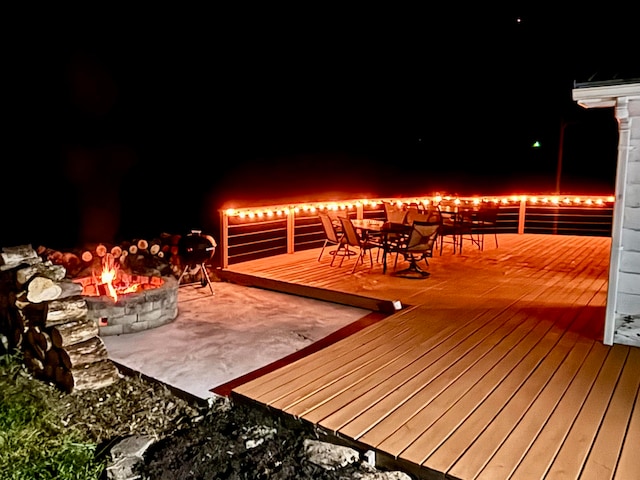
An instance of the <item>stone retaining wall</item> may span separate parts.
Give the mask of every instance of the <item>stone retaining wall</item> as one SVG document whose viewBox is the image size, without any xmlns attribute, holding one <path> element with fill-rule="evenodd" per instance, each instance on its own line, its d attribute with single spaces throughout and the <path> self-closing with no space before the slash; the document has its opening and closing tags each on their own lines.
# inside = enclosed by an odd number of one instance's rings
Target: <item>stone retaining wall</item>
<svg viewBox="0 0 640 480">
<path fill-rule="evenodd" d="M 93 297 L 89 296 L 85 297 L 88 307 L 88 312 L 87 316 L 97 322 L 101 336 L 114 335 L 137 332 L 167 324 L 174 320 L 178 314 L 178 289 L 179 285 L 176 279 L 172 277 L 162 277 L 164 282 L 160 287 L 139 292 L 120 296 L 117 302 L 107 296 Z"/>
</svg>

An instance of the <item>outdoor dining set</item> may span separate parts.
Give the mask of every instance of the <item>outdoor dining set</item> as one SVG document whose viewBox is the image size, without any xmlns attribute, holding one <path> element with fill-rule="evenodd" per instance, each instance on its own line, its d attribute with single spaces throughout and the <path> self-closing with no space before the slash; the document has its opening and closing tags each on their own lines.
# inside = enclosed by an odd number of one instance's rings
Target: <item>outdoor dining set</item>
<svg viewBox="0 0 640 480">
<path fill-rule="evenodd" d="M 465 241 L 483 251 L 485 234 L 493 234 L 496 248 L 498 244 L 496 225 L 499 205 L 492 202 L 469 205 L 443 202 L 426 206 L 417 204 L 396 204 L 388 202 L 384 204 L 385 219 L 354 219 L 341 212 L 318 214 L 325 232 L 325 240 L 318 259 L 320 261 L 327 247 L 332 245 L 338 247 L 328 252 L 333 256 L 329 265 L 333 266 L 339 256 L 339 267 L 349 257 L 356 257 L 350 273 L 355 273 L 358 266 L 365 263 L 367 254 L 372 268 L 374 264 L 373 250 L 376 252 L 375 262 L 382 263 L 383 274 L 387 273 L 389 256 L 393 259 L 392 275 L 399 277 L 421 279 L 429 277 L 430 273 L 419 265 L 423 261 L 428 268 L 428 259 L 432 257 L 435 249 L 442 256 L 445 243 L 451 245 L 453 253 L 461 254 Z M 397 270 L 398 261 L 400 257 L 410 264 L 402 270 Z"/>
</svg>

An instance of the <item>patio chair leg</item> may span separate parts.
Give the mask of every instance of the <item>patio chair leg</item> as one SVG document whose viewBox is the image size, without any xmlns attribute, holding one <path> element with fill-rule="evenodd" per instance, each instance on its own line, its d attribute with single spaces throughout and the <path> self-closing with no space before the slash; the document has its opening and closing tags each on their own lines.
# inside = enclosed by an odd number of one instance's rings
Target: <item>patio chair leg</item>
<svg viewBox="0 0 640 480">
<path fill-rule="evenodd" d="M 363 265 L 364 263 L 364 257 L 363 259 L 364 254 L 364 250 L 362 250 L 356 259 L 356 260 L 352 269 L 351 273 L 354 273 L 359 263 L 362 261 Z"/>
</svg>

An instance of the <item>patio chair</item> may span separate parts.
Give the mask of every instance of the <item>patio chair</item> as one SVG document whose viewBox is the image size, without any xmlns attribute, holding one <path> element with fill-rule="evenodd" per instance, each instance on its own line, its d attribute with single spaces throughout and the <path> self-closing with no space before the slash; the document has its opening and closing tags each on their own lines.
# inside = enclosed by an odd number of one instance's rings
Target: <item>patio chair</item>
<svg viewBox="0 0 640 480">
<path fill-rule="evenodd" d="M 440 254 L 442 256 L 444 244 L 449 242 L 453 247 L 453 253 L 455 254 L 457 250 L 459 240 L 457 235 L 458 231 L 456 223 L 457 214 L 455 206 L 451 205 L 444 206 L 438 205 L 437 207 L 440 224 L 439 239 L 439 246 Z"/>
<path fill-rule="evenodd" d="M 407 215 L 407 210 L 403 209 L 395 204 L 388 202 L 384 202 L 385 217 L 385 221 L 392 223 L 396 223 L 400 224 L 404 223 Z"/>
<path fill-rule="evenodd" d="M 463 244 L 465 240 L 469 241 L 472 245 L 476 245 L 480 250 L 481 246 L 480 241 L 480 236 L 477 229 L 478 228 L 477 213 L 477 208 L 470 206 L 461 206 L 458 209 L 454 224 L 458 241 L 459 253 L 462 254 Z"/>
<path fill-rule="evenodd" d="M 408 225 L 412 225 L 414 221 L 427 221 L 429 216 L 427 213 L 423 213 L 415 209 L 408 209 L 406 215 L 404 223 Z"/>
<path fill-rule="evenodd" d="M 424 210 L 424 215 L 426 215 L 427 219 L 426 221 L 430 223 L 436 223 L 440 224 L 442 221 L 442 217 L 439 209 L 437 205 L 430 203 Z"/>
<path fill-rule="evenodd" d="M 346 241 L 343 234 L 337 230 L 330 216 L 324 213 L 318 213 L 318 216 L 321 220 L 325 235 L 325 240 L 318 258 L 317 261 L 320 261 L 326 247 L 330 245 L 340 245 L 345 243 Z M 333 256 L 331 263 L 332 266 L 335 257 L 335 253 L 340 249 L 330 252 Z M 351 253 L 348 250 L 342 253 L 347 254 Z"/>
<path fill-rule="evenodd" d="M 385 224 L 391 226 L 401 226 L 407 224 L 407 218 L 409 211 L 393 203 L 388 202 L 384 202 L 385 218 Z M 386 233 L 384 241 L 393 249 L 398 244 L 402 241 L 402 237 L 400 233 L 396 232 Z M 415 212 L 411 212 L 412 217 Z"/>
<path fill-rule="evenodd" d="M 345 241 L 344 244 L 340 244 L 336 253 L 337 256 L 339 251 L 343 249 L 348 250 L 350 246 L 358 249 L 357 257 L 351 273 L 355 272 L 356 268 L 361 261 L 364 265 L 364 257 L 368 251 L 371 265 L 373 268 L 373 257 L 371 250 L 375 248 L 383 248 L 382 244 L 376 241 L 369 239 L 364 239 L 359 235 L 350 218 L 338 217 L 342 225 L 342 229 Z M 344 260 L 344 255 L 340 263 L 340 267 Z"/>
<path fill-rule="evenodd" d="M 478 231 L 480 243 L 480 249 L 484 251 L 484 240 L 485 234 L 493 234 L 496 248 L 498 247 L 497 226 L 497 220 L 499 212 L 499 204 L 491 202 L 492 203 L 482 203 L 476 215 L 477 221 L 476 227 Z"/>
<path fill-rule="evenodd" d="M 402 277 L 416 279 L 429 277 L 430 273 L 422 269 L 418 264 L 423 259 L 428 267 L 428 259 L 433 256 L 433 249 L 437 243 L 437 239 L 440 225 L 423 221 L 415 220 L 407 238 L 406 242 L 397 249 L 393 275 Z M 409 262 L 409 267 L 400 271 L 395 271 L 397 264 L 398 255 L 403 255 L 405 259 Z"/>
</svg>

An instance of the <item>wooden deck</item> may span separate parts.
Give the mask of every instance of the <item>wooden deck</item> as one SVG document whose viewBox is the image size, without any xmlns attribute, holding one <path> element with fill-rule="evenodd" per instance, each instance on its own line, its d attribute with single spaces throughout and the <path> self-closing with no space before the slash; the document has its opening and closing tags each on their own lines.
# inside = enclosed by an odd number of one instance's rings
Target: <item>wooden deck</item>
<svg viewBox="0 0 640 480">
<path fill-rule="evenodd" d="M 640 348 L 602 344 L 610 238 L 598 237 L 505 234 L 500 236 L 498 248 L 488 236 L 484 252 L 466 244 L 462 255 L 453 255 L 449 249 L 429 260 L 431 277 L 420 281 L 383 275 L 381 264 L 361 266 L 350 275 L 353 259 L 346 259 L 342 267 L 330 266 L 330 254 L 317 261 L 319 249 L 233 265 L 221 273 L 238 282 L 372 308 L 388 309 L 394 300 L 404 308 L 331 345 L 232 389 L 231 397 L 239 401 L 247 401 L 314 425 L 346 444 L 375 452 L 378 467 L 400 469 L 418 478 L 497 479 L 637 479 L 640 444 Z"/>
</svg>

